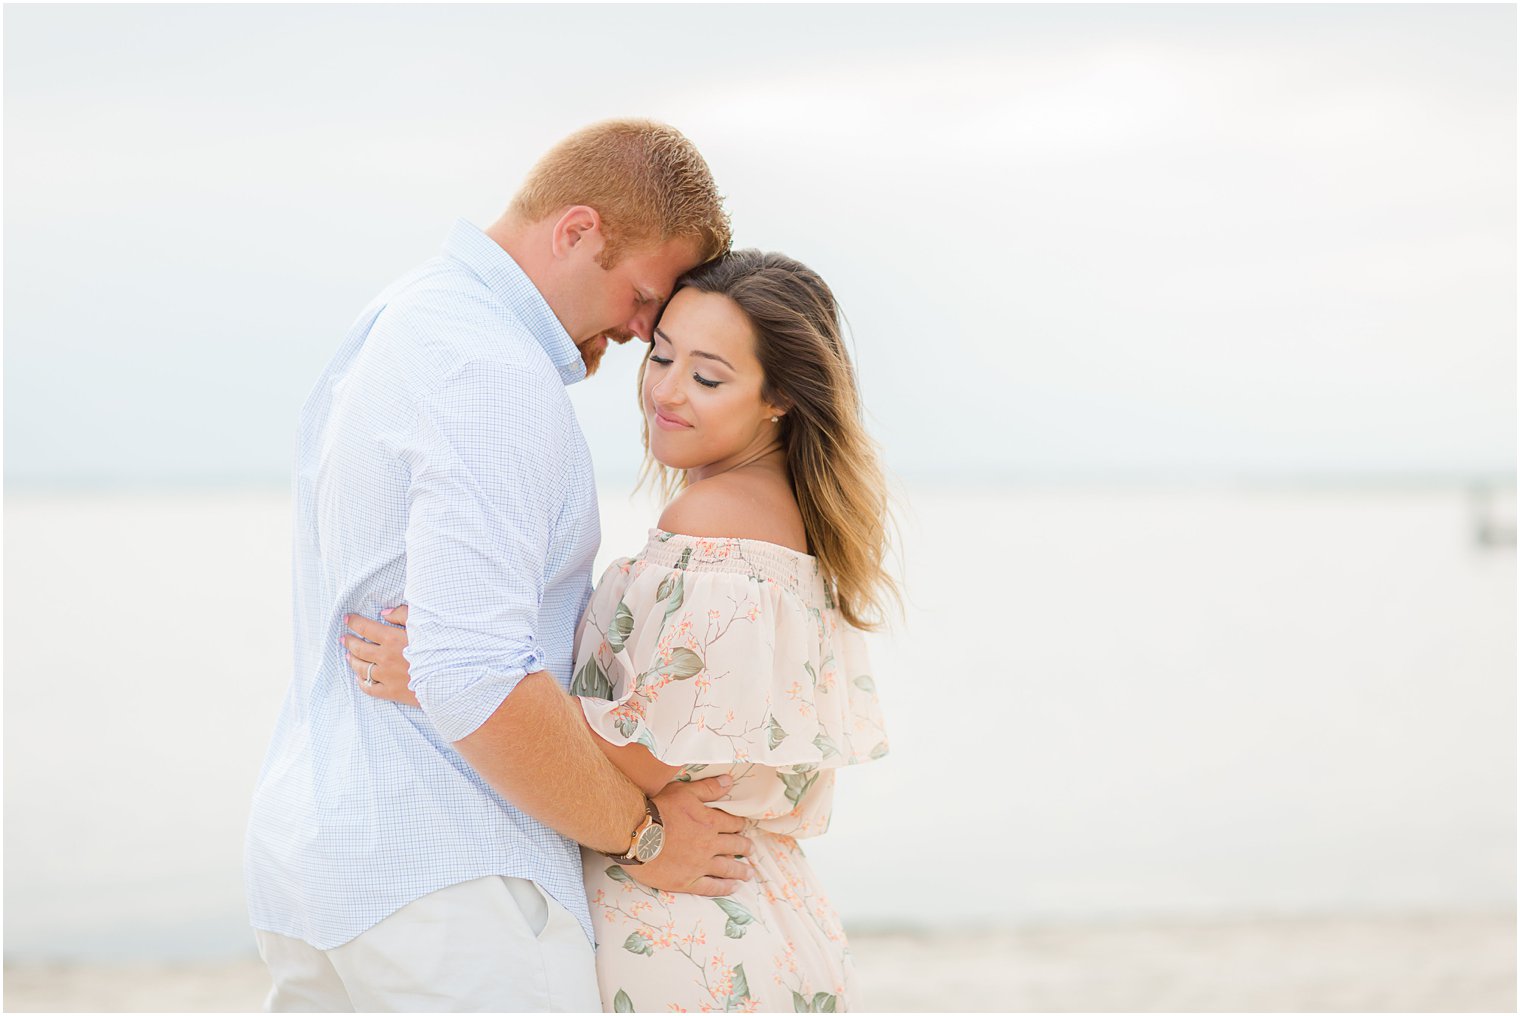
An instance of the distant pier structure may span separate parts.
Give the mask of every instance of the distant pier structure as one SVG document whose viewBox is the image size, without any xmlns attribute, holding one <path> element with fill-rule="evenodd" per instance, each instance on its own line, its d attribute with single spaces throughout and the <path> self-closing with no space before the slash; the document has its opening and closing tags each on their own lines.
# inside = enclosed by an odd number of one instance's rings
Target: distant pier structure
<svg viewBox="0 0 1520 1016">
<path fill-rule="evenodd" d="M 1516 487 L 1513 480 L 1507 484 L 1493 483 L 1474 484 L 1471 489 L 1474 541 L 1481 547 L 1512 548 L 1516 547 Z"/>
</svg>

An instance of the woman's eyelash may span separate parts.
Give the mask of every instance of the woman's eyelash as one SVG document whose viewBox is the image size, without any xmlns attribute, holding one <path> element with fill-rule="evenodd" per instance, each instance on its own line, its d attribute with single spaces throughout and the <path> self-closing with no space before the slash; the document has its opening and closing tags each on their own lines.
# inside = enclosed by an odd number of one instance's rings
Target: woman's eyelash
<svg viewBox="0 0 1520 1016">
<path fill-rule="evenodd" d="M 716 388 L 720 386 L 722 382 L 710 380 L 703 377 L 699 374 L 693 373 L 692 377 L 700 384 L 708 388 Z M 661 357 L 651 351 L 648 357 L 649 361 L 661 366 L 665 366 L 671 364 L 673 360 Z"/>
</svg>

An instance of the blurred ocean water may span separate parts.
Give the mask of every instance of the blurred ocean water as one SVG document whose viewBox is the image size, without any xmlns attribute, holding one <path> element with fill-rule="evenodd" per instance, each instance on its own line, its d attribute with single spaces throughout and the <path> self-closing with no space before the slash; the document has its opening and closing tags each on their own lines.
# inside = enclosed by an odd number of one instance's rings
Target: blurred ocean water
<svg viewBox="0 0 1520 1016">
<path fill-rule="evenodd" d="M 852 928 L 1014 928 L 1044 921 L 1512 909 L 1515 889 L 1515 553 L 1501 531 L 1514 523 L 1512 494 L 1485 505 L 1458 486 L 1428 489 L 909 489 L 904 524 L 907 620 L 873 639 L 873 659 L 893 741 L 889 758 L 842 775 L 833 830 L 807 850 Z M 248 798 L 288 676 L 289 510 L 285 492 L 16 494 L 7 497 L 5 780 L 6 959 L 212 958 L 248 950 L 239 858 Z M 602 562 L 637 549 L 656 511 L 604 484 Z"/>
</svg>

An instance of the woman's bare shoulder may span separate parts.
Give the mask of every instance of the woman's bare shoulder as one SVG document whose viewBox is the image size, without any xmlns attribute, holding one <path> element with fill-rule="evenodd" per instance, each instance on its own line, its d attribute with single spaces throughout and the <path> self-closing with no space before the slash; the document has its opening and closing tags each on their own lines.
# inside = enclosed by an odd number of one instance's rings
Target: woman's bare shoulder
<svg viewBox="0 0 1520 1016">
<path fill-rule="evenodd" d="M 785 482 L 768 476 L 731 471 L 695 483 L 683 490 L 664 510 L 657 525 L 664 531 L 698 537 L 752 539 L 780 545 L 807 554 L 806 537 L 799 510 Z"/>
</svg>

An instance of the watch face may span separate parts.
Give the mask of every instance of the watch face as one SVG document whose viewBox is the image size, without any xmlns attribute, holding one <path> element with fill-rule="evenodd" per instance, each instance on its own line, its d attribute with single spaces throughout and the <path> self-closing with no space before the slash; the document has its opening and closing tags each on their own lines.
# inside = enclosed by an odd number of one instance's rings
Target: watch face
<svg viewBox="0 0 1520 1016">
<path fill-rule="evenodd" d="M 641 835 L 635 849 L 635 855 L 641 863 L 647 863 L 658 855 L 663 845 L 664 830 L 662 825 L 651 823 Z"/>
</svg>

